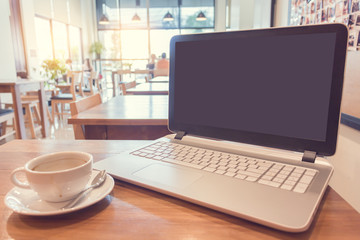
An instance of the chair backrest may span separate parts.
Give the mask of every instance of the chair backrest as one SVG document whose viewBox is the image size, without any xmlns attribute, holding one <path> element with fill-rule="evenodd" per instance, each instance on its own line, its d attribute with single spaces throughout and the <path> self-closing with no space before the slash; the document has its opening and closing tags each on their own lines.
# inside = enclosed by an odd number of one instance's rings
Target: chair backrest
<svg viewBox="0 0 360 240">
<path fill-rule="evenodd" d="M 137 85 L 136 80 L 133 80 L 133 81 L 120 84 L 120 90 L 121 90 L 123 95 L 126 95 L 126 90 L 134 87 Z"/>
<path fill-rule="evenodd" d="M 161 76 L 169 76 L 169 69 L 154 69 L 153 74 L 154 72 L 154 77 Z"/>
<path fill-rule="evenodd" d="M 81 112 L 96 106 L 102 103 L 100 92 L 96 94 L 77 101 L 73 102 L 70 103 L 70 107 L 71 115 L 73 116 Z M 73 123 L 73 128 L 75 139 L 85 139 L 85 134 L 83 129 L 80 125 L 74 124 Z"/>
<path fill-rule="evenodd" d="M 67 73 L 68 81 L 71 80 L 71 84 L 70 91 L 73 96 L 73 99 L 76 99 L 76 90 L 78 87 L 79 91 L 79 95 L 84 96 L 83 89 L 84 84 L 83 81 L 83 72 L 81 71 L 70 71 Z"/>
<path fill-rule="evenodd" d="M 95 93 L 95 89 L 94 84 L 97 86 L 98 86 L 98 82 L 97 84 L 98 78 L 98 72 L 94 71 L 90 71 L 92 72 L 85 73 L 84 76 L 84 81 L 86 78 L 87 83 L 83 82 L 83 89 L 84 95 L 93 95 Z"/>
<path fill-rule="evenodd" d="M 70 107 L 71 115 L 73 116 L 81 112 L 91 108 L 102 103 L 101 97 L 100 93 L 97 93 L 97 94 L 87 97 L 77 101 L 73 102 L 70 103 Z"/>
<path fill-rule="evenodd" d="M 0 107 L 0 140 L 1 140 L 14 133 L 16 131 L 12 131 L 8 133 L 6 133 L 7 123 L 7 121 L 15 119 L 14 118 L 14 113 L 12 110 L 6 109 L 1 109 Z"/>
<path fill-rule="evenodd" d="M 13 110 L 8 109 L 4 109 L 0 108 L 0 123 L 5 122 L 3 121 L 12 120 L 10 119 L 14 118 L 14 114 Z"/>
</svg>

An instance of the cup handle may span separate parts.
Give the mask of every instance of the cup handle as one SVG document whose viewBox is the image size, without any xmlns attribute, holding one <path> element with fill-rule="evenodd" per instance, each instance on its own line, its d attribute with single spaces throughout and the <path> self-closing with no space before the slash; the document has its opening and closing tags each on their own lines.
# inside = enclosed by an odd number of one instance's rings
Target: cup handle
<svg viewBox="0 0 360 240">
<path fill-rule="evenodd" d="M 12 183 L 17 186 L 21 188 L 30 189 L 30 186 L 28 182 L 23 182 L 17 179 L 16 175 L 21 172 L 24 172 L 25 174 L 25 170 L 24 167 L 20 167 L 16 169 L 11 173 L 11 174 L 10 178 Z"/>
</svg>

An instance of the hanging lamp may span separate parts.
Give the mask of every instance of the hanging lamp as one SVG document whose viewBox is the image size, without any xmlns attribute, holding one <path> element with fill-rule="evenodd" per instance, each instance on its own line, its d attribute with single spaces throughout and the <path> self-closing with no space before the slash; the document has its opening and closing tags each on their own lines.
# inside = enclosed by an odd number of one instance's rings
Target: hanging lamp
<svg viewBox="0 0 360 240">
<path fill-rule="evenodd" d="M 132 21 L 136 22 L 141 21 L 141 19 L 135 10 L 135 13 L 133 17 L 132 16 Z M 140 5 L 140 0 L 136 0 L 136 11 L 137 9 Z"/>
<path fill-rule="evenodd" d="M 106 14 L 106 10 L 104 1 L 103 0 L 102 7 L 102 14 L 99 20 L 99 24 L 104 25 L 111 23 L 109 21 L 109 19 Z M 104 11 L 105 9 L 105 13 Z"/>
<path fill-rule="evenodd" d="M 207 20 L 207 19 L 204 13 L 202 12 L 204 11 L 199 11 L 201 12 L 197 15 L 196 20 L 199 21 L 203 21 Z"/>
<path fill-rule="evenodd" d="M 104 25 L 109 24 L 109 20 L 107 16 L 104 14 L 103 13 L 99 20 L 99 24 Z"/>
<path fill-rule="evenodd" d="M 172 14 L 168 11 L 163 18 L 163 21 L 167 22 L 174 21 L 174 18 Z"/>
<path fill-rule="evenodd" d="M 141 19 L 136 12 L 135 14 L 132 18 L 132 21 L 141 21 Z"/>
</svg>

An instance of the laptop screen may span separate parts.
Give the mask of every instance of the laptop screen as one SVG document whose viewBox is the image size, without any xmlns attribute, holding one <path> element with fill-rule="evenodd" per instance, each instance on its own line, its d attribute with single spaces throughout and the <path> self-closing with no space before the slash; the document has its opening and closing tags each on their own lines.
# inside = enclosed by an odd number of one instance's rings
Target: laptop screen
<svg viewBox="0 0 360 240">
<path fill-rule="evenodd" d="M 259 30 L 177 36 L 173 38 L 171 45 L 170 96 L 169 126 L 172 131 L 183 131 L 189 134 L 301 151 L 308 150 L 327 155 L 332 154 L 335 150 L 347 39 L 347 29 L 340 24 L 326 25 Z"/>
</svg>

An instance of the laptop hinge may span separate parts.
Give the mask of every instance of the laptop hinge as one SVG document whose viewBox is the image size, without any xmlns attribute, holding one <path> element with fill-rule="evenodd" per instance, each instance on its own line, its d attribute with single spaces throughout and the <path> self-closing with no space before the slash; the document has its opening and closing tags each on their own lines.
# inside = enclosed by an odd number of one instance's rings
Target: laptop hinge
<svg viewBox="0 0 360 240">
<path fill-rule="evenodd" d="M 305 151 L 303 157 L 302 156 L 302 161 L 307 162 L 313 163 L 315 162 L 316 154 L 317 156 L 316 152 L 310 151 Z"/>
<path fill-rule="evenodd" d="M 178 140 L 182 140 L 182 138 L 187 134 L 183 131 L 179 131 L 179 133 L 178 131 L 174 138 Z"/>
</svg>

